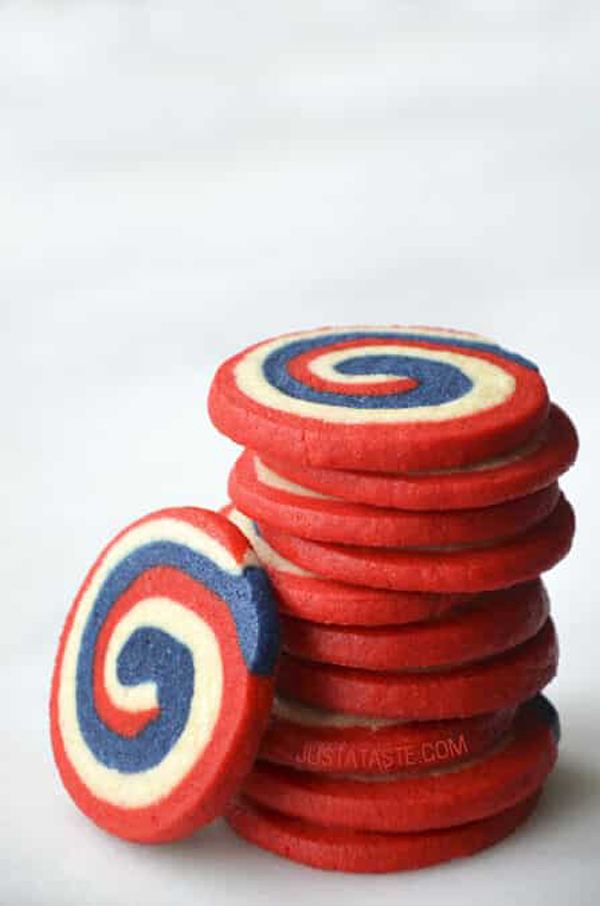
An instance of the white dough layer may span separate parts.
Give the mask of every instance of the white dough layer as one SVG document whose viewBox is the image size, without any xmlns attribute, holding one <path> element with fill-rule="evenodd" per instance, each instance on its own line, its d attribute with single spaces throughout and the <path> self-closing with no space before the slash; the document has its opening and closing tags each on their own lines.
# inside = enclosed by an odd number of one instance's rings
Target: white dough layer
<svg viewBox="0 0 600 906">
<path fill-rule="evenodd" d="M 295 723 L 306 726 L 348 728 L 355 727 L 366 728 L 375 730 L 381 727 L 400 726 L 409 722 L 393 719 L 367 717 L 359 715 L 353 715 L 312 707 L 277 695 L 274 700 L 273 711 L 274 716 Z"/>
<path fill-rule="evenodd" d="M 298 576 L 317 578 L 316 574 L 297 566 L 276 552 L 258 533 L 254 527 L 252 520 L 234 508 L 228 514 L 229 519 L 239 528 L 249 541 L 256 552 L 260 561 L 265 568 Z"/>
<path fill-rule="evenodd" d="M 310 489 L 304 487 L 284 478 L 265 465 L 257 455 L 254 455 L 253 460 L 257 478 L 264 484 L 269 487 L 296 495 L 326 500 L 337 500 L 337 498 L 328 495 L 324 495 Z"/>
</svg>

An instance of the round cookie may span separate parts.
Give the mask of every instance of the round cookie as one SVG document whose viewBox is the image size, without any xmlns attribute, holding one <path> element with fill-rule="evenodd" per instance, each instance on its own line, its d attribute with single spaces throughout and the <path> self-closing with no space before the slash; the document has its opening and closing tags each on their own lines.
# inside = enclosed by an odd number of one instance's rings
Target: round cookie
<svg viewBox="0 0 600 906">
<path fill-rule="evenodd" d="M 221 510 L 246 536 L 268 574 L 279 599 L 282 612 L 308 620 L 324 623 L 359 625 L 378 625 L 401 624 L 438 618 L 465 604 L 474 606 L 486 597 L 467 593 L 446 594 L 407 592 L 362 587 L 324 578 L 294 564 L 279 554 L 267 543 L 254 522 L 231 506 L 226 506 Z"/>
<path fill-rule="evenodd" d="M 124 838 L 142 842 L 162 842 L 185 836 L 221 813 L 251 767 L 271 709 L 278 644 L 277 610 L 268 579 L 243 535 L 224 517 L 197 508 L 173 508 L 155 512 L 130 525 L 108 544 L 90 570 L 66 619 L 55 664 L 50 705 L 52 746 L 63 784 L 80 809 L 105 830 Z"/>
<path fill-rule="evenodd" d="M 494 751 L 466 764 L 419 775 L 400 774 L 376 777 L 356 775 L 328 776 L 258 761 L 244 783 L 242 794 L 262 806 L 299 818 L 329 826 L 396 833 L 436 829 L 474 821 L 505 810 L 528 798 L 544 783 L 557 758 L 557 738 L 546 707 L 538 708 L 534 699 L 519 709 L 507 738 Z"/>
<path fill-rule="evenodd" d="M 519 448 L 503 456 L 458 469 L 425 472 L 379 473 L 312 468 L 278 458 L 266 457 L 265 464 L 284 478 L 322 494 L 370 505 L 411 510 L 432 510 L 469 509 L 489 506 L 528 495 L 556 481 L 575 461 L 578 448 L 578 438 L 572 422 L 558 406 L 552 405 L 547 419 L 538 431 Z"/>
<path fill-rule="evenodd" d="M 456 665 L 483 659 L 519 645 L 537 633 L 547 618 L 549 611 L 548 596 L 540 579 L 518 586 L 489 593 L 487 604 L 463 609 L 445 618 L 405 626 L 365 627 L 337 626 L 318 623 L 282 616 L 282 640 L 284 650 L 298 657 L 313 661 L 374 670 L 403 670 Z"/>
<path fill-rule="evenodd" d="M 359 585 L 401 590 L 439 593 L 478 592 L 491 590 L 531 579 L 558 563 L 569 552 L 575 528 L 573 510 L 561 494 L 558 505 L 547 518 L 521 535 L 501 542 L 473 547 L 457 547 L 418 549 L 380 548 L 313 541 L 284 533 L 263 523 L 258 526 L 266 541 L 279 553 L 305 569 L 313 570 L 324 577 Z"/>
<path fill-rule="evenodd" d="M 381 833 L 326 827 L 288 816 L 259 806 L 242 797 L 238 798 L 227 813 L 227 821 L 234 831 L 249 842 L 287 859 L 319 869 L 359 873 L 380 873 L 403 870 L 413 870 L 471 855 L 493 845 L 509 835 L 528 818 L 538 802 L 540 790 L 534 795 L 503 812 L 478 821 L 439 830 L 400 834 Z"/>
<path fill-rule="evenodd" d="M 335 773 L 385 774 L 402 773 L 419 773 L 458 764 L 480 756 L 491 748 L 507 733 L 516 709 L 511 708 L 458 720 L 405 722 L 348 715 L 310 708 L 292 700 L 276 697 L 270 722 L 261 743 L 259 754 L 260 759 L 306 771 L 314 771 L 322 774 Z"/>
<path fill-rule="evenodd" d="M 558 484 L 554 483 L 527 496 L 488 507 L 460 510 L 413 511 L 372 506 L 325 496 L 287 480 L 265 465 L 257 454 L 247 449 L 237 461 L 229 477 L 229 494 L 235 506 L 249 517 L 268 524 L 287 533 L 314 540 L 347 544 L 407 548 L 425 546 L 441 546 L 457 544 L 475 544 L 514 536 L 539 522 L 551 513 L 560 497 Z"/>
<path fill-rule="evenodd" d="M 539 692 L 555 676 L 558 660 L 558 646 L 554 627 L 550 617 L 536 636 L 515 648 L 482 662 L 450 668 L 408 672 L 363 670 L 306 661 L 284 653 L 281 657 L 278 675 L 278 693 L 313 707 L 350 714 L 410 721 L 462 718 L 514 706 Z"/>
<path fill-rule="evenodd" d="M 234 440 L 263 454 L 278 457 L 283 449 L 288 460 L 315 467 L 393 471 L 461 466 L 503 453 L 525 441 L 546 419 L 549 403 L 545 384 L 534 364 L 475 334 L 420 327 L 386 327 L 326 328 L 273 338 L 250 347 L 219 366 L 209 394 L 209 413 L 216 427 Z"/>
</svg>

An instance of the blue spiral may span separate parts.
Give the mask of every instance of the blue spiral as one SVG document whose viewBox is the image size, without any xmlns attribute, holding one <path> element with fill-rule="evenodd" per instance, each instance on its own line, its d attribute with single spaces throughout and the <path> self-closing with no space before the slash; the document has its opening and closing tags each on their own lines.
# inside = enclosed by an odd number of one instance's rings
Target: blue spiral
<svg viewBox="0 0 600 906">
<path fill-rule="evenodd" d="M 148 569 L 157 566 L 170 566 L 182 571 L 214 592 L 229 609 L 235 622 L 240 649 L 248 670 L 256 675 L 271 675 L 278 655 L 278 618 L 269 581 L 262 569 L 249 565 L 237 576 L 222 570 L 209 558 L 178 543 L 162 541 L 141 546 L 115 566 L 102 584 L 82 634 L 77 664 L 76 695 L 78 722 L 87 745 L 101 763 L 125 773 L 137 773 L 153 767 L 162 761 L 186 727 L 194 689 L 194 672 L 192 656 L 187 646 L 156 627 L 142 627 L 135 631 L 119 653 L 117 667 L 118 680 L 128 686 L 150 681 L 156 682 L 159 715 L 148 723 L 135 737 L 123 737 L 111 730 L 101 721 L 95 706 L 93 673 L 94 657 L 99 635 L 111 609 L 131 584 Z"/>
<path fill-rule="evenodd" d="M 356 331 L 325 335 L 310 339 L 292 341 L 269 354 L 263 364 L 263 372 L 269 384 L 288 396 L 313 403 L 355 408 L 411 408 L 419 406 L 438 406 L 460 398 L 471 390 L 473 383 L 456 365 L 404 354 L 383 354 L 361 355 L 359 350 L 348 349 L 348 358 L 335 366 L 341 374 L 363 375 L 384 374 L 413 378 L 418 385 L 401 393 L 394 392 L 371 395 L 348 392 L 340 392 L 320 390 L 303 383 L 292 376 L 288 370 L 289 363 L 301 354 L 320 348 L 324 350 L 336 343 L 357 340 L 390 340 L 398 342 L 405 340 L 434 342 L 453 350 L 465 349 L 488 352 L 537 372 L 537 366 L 519 355 L 509 352 L 494 344 L 457 338 L 409 333 Z"/>
</svg>

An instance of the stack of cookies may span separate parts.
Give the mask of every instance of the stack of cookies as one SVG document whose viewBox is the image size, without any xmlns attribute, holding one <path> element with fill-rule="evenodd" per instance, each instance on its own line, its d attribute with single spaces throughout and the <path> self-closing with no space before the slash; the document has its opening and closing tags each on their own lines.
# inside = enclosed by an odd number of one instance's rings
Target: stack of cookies
<svg viewBox="0 0 600 906">
<path fill-rule="evenodd" d="M 557 672 L 558 647 L 542 575 L 568 553 L 574 532 L 574 515 L 556 482 L 577 456 L 577 437 L 569 418 L 549 400 L 546 386 L 535 364 L 477 335 L 430 328 L 362 327 L 317 330 L 267 340 L 222 364 L 211 387 L 210 414 L 217 428 L 246 447 L 230 474 L 228 516 L 248 537 L 278 595 L 283 632 L 275 706 L 259 757 L 227 819 L 240 834 L 260 846 L 309 865 L 353 871 L 383 871 L 424 866 L 478 851 L 507 835 L 530 814 L 557 756 L 558 716 L 541 691 Z"/>
</svg>

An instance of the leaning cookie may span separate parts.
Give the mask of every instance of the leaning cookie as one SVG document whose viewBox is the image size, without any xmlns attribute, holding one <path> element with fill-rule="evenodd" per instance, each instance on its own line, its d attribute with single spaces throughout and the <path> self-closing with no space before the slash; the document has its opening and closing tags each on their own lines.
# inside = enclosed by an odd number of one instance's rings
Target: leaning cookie
<svg viewBox="0 0 600 906">
<path fill-rule="evenodd" d="M 275 698 L 270 722 L 261 743 L 259 759 L 307 771 L 313 771 L 323 774 L 374 774 L 419 773 L 456 765 L 477 758 L 494 747 L 507 733 L 515 712 L 515 707 L 457 720 L 407 722 L 388 719 L 368 718 L 311 708 L 296 701 L 279 696 Z"/>
<path fill-rule="evenodd" d="M 261 523 L 265 523 L 290 534 L 319 541 L 339 542 L 344 544 L 407 548 L 423 546 L 467 545 L 507 538 L 522 532 L 539 522 L 551 513 L 560 497 L 558 484 L 554 483 L 529 495 L 492 506 L 470 509 L 444 511 L 439 508 L 429 511 L 414 511 L 370 506 L 324 495 L 287 480 L 263 463 L 258 455 L 247 449 L 238 460 L 229 476 L 229 494 L 237 509 Z"/>
<path fill-rule="evenodd" d="M 370 717 L 415 720 L 440 720 L 466 717 L 514 706 L 533 696 L 547 685 L 556 673 L 558 661 L 558 646 L 553 621 L 549 617 L 541 630 L 532 638 L 517 647 L 482 661 L 451 668 L 407 671 L 378 671 L 344 667 L 307 661 L 284 653 L 281 657 L 278 675 L 278 690 L 280 694 L 317 708 Z"/>
<path fill-rule="evenodd" d="M 477 546 L 419 549 L 381 548 L 314 541 L 287 534 L 260 522 L 258 527 L 265 540 L 280 554 L 302 568 L 312 570 L 323 577 L 379 588 L 438 593 L 477 592 L 491 590 L 531 579 L 555 565 L 568 553 L 572 543 L 575 527 L 574 514 L 570 504 L 561 496 L 559 503 L 548 517 L 521 535 L 501 542 Z"/>
<path fill-rule="evenodd" d="M 545 701 L 541 707 L 535 698 L 519 709 L 506 739 L 494 750 L 471 762 L 455 767 L 437 768 L 429 773 L 414 775 L 400 774 L 381 776 L 355 774 L 338 776 L 328 776 L 258 761 L 244 783 L 242 794 L 261 805 L 302 819 L 329 826 L 398 833 L 442 828 L 477 820 L 503 811 L 530 797 L 545 781 L 557 758 L 557 715 L 554 721 Z"/>
<path fill-rule="evenodd" d="M 407 625 L 378 627 L 338 626 L 307 621 L 282 615 L 282 644 L 285 651 L 306 660 L 374 670 L 403 670 L 449 666 L 481 660 L 515 647 L 535 635 L 547 619 L 549 612 L 549 599 L 540 579 L 487 594 L 487 602 L 470 608 L 464 607 L 445 618 Z"/>
<path fill-rule="evenodd" d="M 459 469 L 389 473 L 310 468 L 287 460 L 282 450 L 277 457 L 267 457 L 266 465 L 285 478 L 322 494 L 371 505 L 411 510 L 464 509 L 489 506 L 528 495 L 555 482 L 574 463 L 578 449 L 578 438 L 572 422 L 558 406 L 552 405 L 547 419 L 538 431 L 520 447 L 502 456 Z"/>
<path fill-rule="evenodd" d="M 287 859 L 319 869 L 359 873 L 380 873 L 423 868 L 457 858 L 469 856 L 493 845 L 511 834 L 530 816 L 539 799 L 540 789 L 529 798 L 501 813 L 470 823 L 437 830 L 398 834 L 354 830 L 320 825 L 262 807 L 240 796 L 227 813 L 227 822 L 237 834 L 249 842 Z"/>
<path fill-rule="evenodd" d="M 236 441 L 263 454 L 279 457 L 313 467 L 386 471 L 457 467 L 507 452 L 528 439 L 543 423 L 550 407 L 545 384 L 534 363 L 479 336 L 434 328 L 390 327 L 325 328 L 273 338 L 246 349 L 220 366 L 211 387 L 208 412 L 217 428 Z"/>
<path fill-rule="evenodd" d="M 456 608 L 464 605 L 475 606 L 486 601 L 481 595 L 466 593 L 442 594 L 398 591 L 365 587 L 327 579 L 298 566 L 274 550 L 261 534 L 255 522 L 231 506 L 226 506 L 221 510 L 246 536 L 268 574 L 279 600 L 282 613 L 321 623 L 345 624 L 367 626 L 402 624 L 433 619 L 452 612 Z"/>
<path fill-rule="evenodd" d="M 161 842 L 185 836 L 220 814 L 251 766 L 270 713 L 273 693 L 273 674 L 278 651 L 277 611 L 269 582 L 245 538 L 230 522 L 216 514 L 192 507 L 160 510 L 130 525 L 105 548 L 88 574 L 67 618 L 56 659 L 50 706 L 52 745 L 63 783 L 79 808 L 104 829 L 123 838 L 144 842 Z"/>
</svg>

